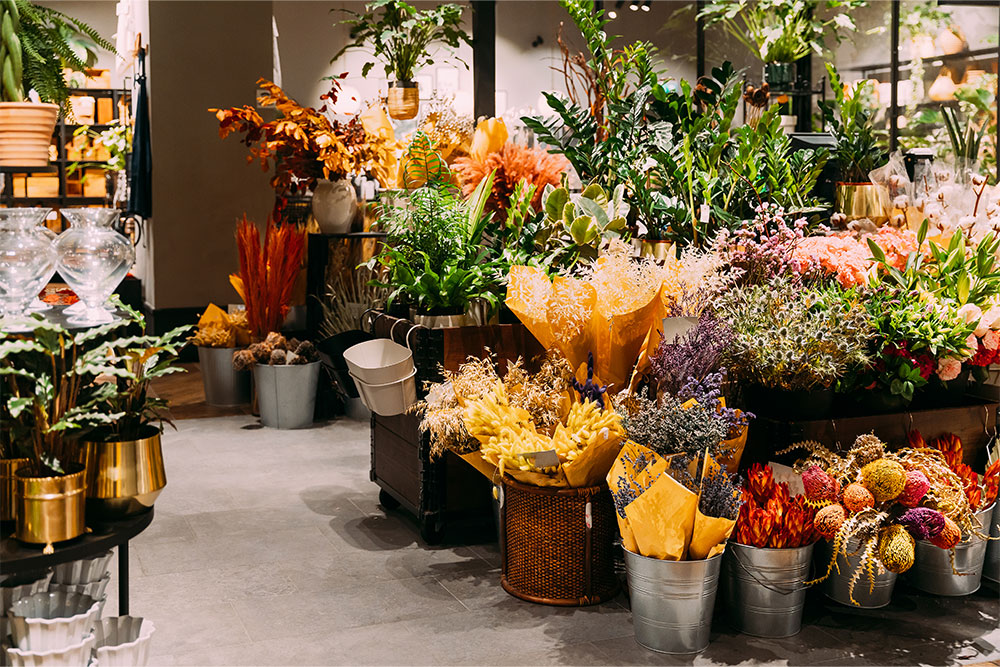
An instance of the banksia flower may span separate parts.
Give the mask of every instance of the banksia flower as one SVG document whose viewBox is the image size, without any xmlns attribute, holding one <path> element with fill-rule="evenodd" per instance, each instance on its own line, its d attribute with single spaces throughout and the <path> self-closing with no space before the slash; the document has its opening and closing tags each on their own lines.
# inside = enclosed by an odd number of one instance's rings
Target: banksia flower
<svg viewBox="0 0 1000 667">
<path fill-rule="evenodd" d="M 817 533 L 827 539 L 832 539 L 840 529 L 846 518 L 844 508 L 838 504 L 832 504 L 820 509 L 816 514 L 814 520 L 814 526 Z"/>
<path fill-rule="evenodd" d="M 934 509 L 923 507 L 917 507 L 907 510 L 898 518 L 898 522 L 906 528 L 916 540 L 928 540 L 938 536 L 945 528 L 945 516 Z"/>
<path fill-rule="evenodd" d="M 903 490 L 895 500 L 906 507 L 915 507 L 920 503 L 930 488 L 930 483 L 924 472 L 917 470 L 910 470 L 906 472 L 906 479 Z"/>
<path fill-rule="evenodd" d="M 849 457 L 853 459 L 856 465 L 860 468 L 880 459 L 884 456 L 884 443 L 872 433 L 859 435 L 849 453 Z"/>
<path fill-rule="evenodd" d="M 929 540 L 933 545 L 943 549 L 951 549 L 960 542 L 962 538 L 961 531 L 957 524 L 949 518 L 945 517 L 944 527 L 938 535 Z"/>
<path fill-rule="evenodd" d="M 906 472 L 902 465 L 896 461 L 885 459 L 879 459 L 868 464 L 861 469 L 862 484 L 871 492 L 877 502 L 884 502 L 896 498 L 904 489 L 906 482 Z"/>
<path fill-rule="evenodd" d="M 855 513 L 874 506 L 874 498 L 870 492 L 863 486 L 857 483 L 852 483 L 845 488 L 843 494 L 843 504 L 848 512 Z"/>
<path fill-rule="evenodd" d="M 907 571 L 913 565 L 915 544 L 913 538 L 902 525 L 891 525 L 880 536 L 878 549 L 879 559 L 884 567 L 891 572 L 900 573 Z"/>
<path fill-rule="evenodd" d="M 804 485 L 807 498 L 814 502 L 835 501 L 839 492 L 839 483 L 817 465 L 813 465 L 806 469 L 802 474 L 802 480 Z"/>
</svg>

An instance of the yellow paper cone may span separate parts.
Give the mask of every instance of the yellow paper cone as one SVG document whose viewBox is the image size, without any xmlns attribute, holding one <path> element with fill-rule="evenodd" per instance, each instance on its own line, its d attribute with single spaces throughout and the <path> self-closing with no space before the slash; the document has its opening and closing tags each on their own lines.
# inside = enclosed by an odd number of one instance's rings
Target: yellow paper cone
<svg viewBox="0 0 1000 667">
<path fill-rule="evenodd" d="M 577 368 L 581 363 L 586 363 L 590 353 L 594 353 L 595 361 L 595 372 L 607 379 L 606 375 L 598 370 L 599 357 L 596 348 L 596 338 L 601 335 L 601 330 L 591 325 L 595 319 L 596 292 L 590 284 L 574 278 L 558 276 L 553 280 L 551 292 L 546 305 L 547 319 L 550 325 L 554 342 L 573 368 Z"/>
<path fill-rule="evenodd" d="M 680 560 L 684 558 L 691 538 L 698 497 L 667 474 L 661 475 L 652 485 L 624 509 L 641 555 L 666 560 Z"/>
<path fill-rule="evenodd" d="M 584 448 L 574 460 L 563 464 L 563 471 L 570 487 L 581 488 L 598 485 L 606 478 L 616 459 L 621 449 L 621 439 L 615 436 L 611 436 L 607 439 Z"/>
<path fill-rule="evenodd" d="M 725 543 L 731 534 L 735 526 L 736 521 L 723 518 L 708 517 L 697 509 L 695 517 L 691 541 L 688 553 L 688 560 L 697 560 L 709 558 L 723 551 L 725 547 Z"/>
<path fill-rule="evenodd" d="M 552 291 L 552 284 L 547 275 L 540 268 L 515 265 L 510 268 L 507 295 L 504 302 L 545 349 L 553 347 L 553 337 L 547 314 L 547 304 Z"/>
</svg>

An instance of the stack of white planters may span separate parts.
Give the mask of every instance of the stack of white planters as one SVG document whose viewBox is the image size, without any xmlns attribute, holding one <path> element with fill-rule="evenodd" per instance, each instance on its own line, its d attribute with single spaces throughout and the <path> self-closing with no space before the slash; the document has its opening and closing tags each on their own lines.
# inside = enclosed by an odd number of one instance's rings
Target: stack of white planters
<svg viewBox="0 0 1000 667">
<path fill-rule="evenodd" d="M 108 567 L 112 555 L 110 551 L 91 558 L 60 565 L 36 577 L 28 577 L 23 581 L 0 583 L 5 614 L 0 625 L 0 639 L 8 645 L 0 662 L 18 667 L 34 667 L 67 666 L 75 667 L 127 665 L 147 665 L 150 639 L 154 629 L 152 623 L 139 617 L 121 616 L 101 620 L 110 574 Z"/>
</svg>

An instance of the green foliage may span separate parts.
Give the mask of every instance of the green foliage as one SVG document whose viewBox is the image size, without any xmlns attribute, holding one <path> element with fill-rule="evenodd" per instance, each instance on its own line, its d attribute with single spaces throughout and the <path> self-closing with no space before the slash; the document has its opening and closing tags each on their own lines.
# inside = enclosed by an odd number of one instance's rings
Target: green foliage
<svg viewBox="0 0 1000 667">
<path fill-rule="evenodd" d="M 792 63 L 811 53 L 823 55 L 825 33 L 830 32 L 839 42 L 842 38 L 840 30 L 854 31 L 856 26 L 848 11 L 866 4 L 865 0 L 751 0 L 710 0 L 699 14 L 707 26 L 720 25 L 734 38 L 765 63 Z M 819 16 L 822 8 L 833 12 L 827 19 Z"/>
<path fill-rule="evenodd" d="M 988 129 L 989 124 L 985 119 L 977 125 L 974 118 L 961 119 L 956 109 L 942 105 L 941 116 L 948 134 L 955 160 L 963 160 L 969 163 L 975 162 L 979 157 L 982 140 Z"/>
<path fill-rule="evenodd" d="M 463 6 L 458 4 L 439 4 L 433 8 L 419 11 L 403 0 L 375 0 L 366 4 L 363 13 L 345 9 L 330 10 L 344 12 L 353 17 L 339 22 L 350 27 L 350 41 L 331 58 L 331 63 L 351 48 L 370 48 L 376 57 L 382 60 L 386 77 L 396 81 L 410 81 L 418 69 L 435 63 L 428 50 L 430 45 L 436 42 L 442 42 L 454 52 L 463 43 L 471 45 L 471 39 L 461 27 Z M 366 77 L 374 65 L 374 61 L 369 61 L 362 67 L 362 76 Z"/>
<path fill-rule="evenodd" d="M 383 267 L 387 276 L 384 283 L 378 284 L 389 289 L 388 305 L 401 301 L 429 314 L 454 314 L 463 312 L 472 300 L 483 300 L 495 309 L 503 290 L 503 266 L 488 247 L 483 246 L 483 234 L 492 215 L 484 214 L 485 202 L 492 188 L 493 173 L 480 183 L 469 199 L 463 201 L 455 188 L 431 185 L 412 191 L 400 205 L 384 208 L 380 222 L 388 235 L 379 253 L 369 264 L 369 268 Z"/>
<path fill-rule="evenodd" d="M 402 176 L 404 188 L 415 189 L 426 185 L 441 186 L 451 182 L 451 172 L 447 164 L 433 146 L 431 140 L 425 132 L 418 130 L 415 134 L 403 156 L 404 167 Z"/>
<path fill-rule="evenodd" d="M 93 59 L 93 50 L 98 47 L 114 53 L 114 46 L 88 25 L 53 8 L 36 5 L 27 0 L 0 0 L 0 93 L 0 101 L 23 101 L 30 90 L 35 90 L 43 102 L 59 104 L 66 113 L 69 93 L 63 70 L 83 71 Z"/>
<path fill-rule="evenodd" d="M 849 95 L 845 93 L 841 78 L 833 64 L 826 63 L 834 100 L 820 103 L 825 125 L 836 140 L 837 145 L 834 154 L 843 182 L 862 183 L 870 181 L 868 174 L 885 160 L 886 154 L 874 124 L 875 110 L 864 104 L 863 97 L 870 82 L 864 81 L 857 83 Z"/>
</svg>

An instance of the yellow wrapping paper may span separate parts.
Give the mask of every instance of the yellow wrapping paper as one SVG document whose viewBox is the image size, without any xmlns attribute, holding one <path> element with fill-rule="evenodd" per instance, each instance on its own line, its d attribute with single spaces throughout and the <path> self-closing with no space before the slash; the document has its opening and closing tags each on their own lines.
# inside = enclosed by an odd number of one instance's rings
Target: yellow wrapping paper
<svg viewBox="0 0 1000 667">
<path fill-rule="evenodd" d="M 548 320 L 546 305 L 552 290 L 551 282 L 543 270 L 535 267 L 516 265 L 510 268 L 508 289 L 505 303 L 544 348 L 551 348 L 554 342 L 551 327 Z"/>
<path fill-rule="evenodd" d="M 198 321 L 198 329 L 217 327 L 228 332 L 229 338 L 226 347 L 234 347 L 245 346 L 249 344 L 249 333 L 246 327 L 238 324 L 230 318 L 227 312 L 211 302 Z M 242 297 L 242 282 L 240 281 L 238 290 Z"/>
<path fill-rule="evenodd" d="M 553 280 L 550 293 L 546 303 L 547 317 L 555 344 L 574 368 L 586 363 L 590 353 L 594 353 L 595 365 L 595 372 L 604 377 L 608 377 L 601 369 L 601 358 L 597 341 L 601 336 L 601 330 L 595 310 L 597 294 L 593 287 L 583 281 L 574 278 L 558 276 Z M 574 304 L 573 308 L 567 308 L 566 304 Z"/>
<path fill-rule="evenodd" d="M 489 154 L 500 151 L 507 141 L 509 134 L 505 124 L 502 118 L 490 118 L 480 121 L 477 125 L 469 151 L 470 157 L 479 162 L 484 162 Z"/>
<path fill-rule="evenodd" d="M 576 458 L 569 462 L 563 464 L 563 472 L 569 486 L 575 488 L 581 488 L 599 485 L 604 480 L 619 454 L 621 443 L 621 439 L 613 435 L 607 439 L 584 448 Z"/>
<path fill-rule="evenodd" d="M 358 116 L 366 133 L 378 136 L 384 139 L 392 146 L 396 141 L 395 133 L 384 108 L 380 103 L 371 106 Z M 393 189 L 398 185 L 397 170 L 398 159 L 395 152 L 386 151 L 385 157 L 379 164 L 373 174 L 384 189 Z"/>
<path fill-rule="evenodd" d="M 687 553 L 691 538 L 698 499 L 696 495 L 668 475 L 661 475 L 650 487 L 625 507 L 625 513 L 641 555 L 664 560 L 683 560 Z"/>
<path fill-rule="evenodd" d="M 723 452 L 718 458 L 719 463 L 725 466 L 728 474 L 734 474 L 738 471 L 743 451 L 744 451 L 748 435 L 748 426 L 743 426 L 740 433 L 737 437 L 723 441 L 720 445 L 720 451 Z"/>
</svg>

